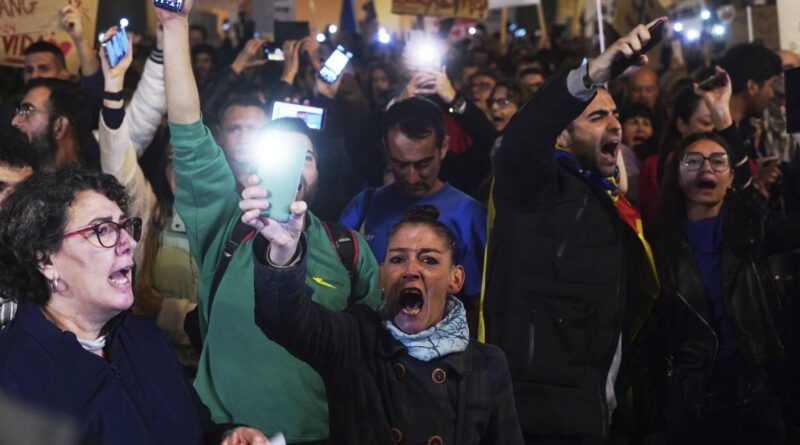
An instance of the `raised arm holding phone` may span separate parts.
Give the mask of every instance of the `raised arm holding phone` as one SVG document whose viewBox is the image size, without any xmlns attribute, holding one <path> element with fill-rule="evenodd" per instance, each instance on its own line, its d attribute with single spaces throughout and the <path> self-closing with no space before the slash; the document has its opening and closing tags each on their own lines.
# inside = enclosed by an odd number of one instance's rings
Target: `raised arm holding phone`
<svg viewBox="0 0 800 445">
<path fill-rule="evenodd" d="M 203 194 L 202 185 L 208 181 L 213 183 L 217 180 L 231 188 L 221 194 L 209 192 L 207 196 L 197 197 L 202 200 L 216 200 L 216 211 L 226 208 L 225 197 L 231 197 L 234 186 L 233 174 L 224 166 L 224 161 L 215 167 L 222 172 L 213 177 L 205 176 L 203 170 L 193 171 L 191 161 L 196 157 L 210 156 L 224 159 L 223 155 L 200 120 L 200 101 L 191 66 L 188 33 L 188 15 L 191 10 L 193 1 L 189 0 L 183 2 L 183 9 L 179 12 L 156 7 L 156 13 L 164 31 L 164 64 L 167 100 L 167 111 L 172 133 L 174 156 L 173 160 L 177 183 L 175 205 L 185 220 L 192 253 L 196 255 L 204 249 L 209 237 L 218 234 L 215 225 L 223 222 L 218 217 L 209 222 L 211 227 L 199 223 L 198 214 L 204 206 L 213 206 L 212 202 L 195 200 L 195 193 Z M 247 445 L 264 444 L 268 442 L 265 435 L 256 429 L 245 427 L 238 427 L 227 432 L 222 445 Z M 212 150 L 203 152 L 199 146 L 204 142 L 208 148 L 216 147 L 216 152 Z M 202 262 L 207 258 L 203 255 L 195 257 L 199 265 L 209 267 Z M 236 208 L 235 194 L 232 201 L 228 200 L 227 205 Z M 214 421 L 221 422 L 211 406 Z M 206 164 L 213 169 L 213 164 Z"/>
<path fill-rule="evenodd" d="M 508 356 L 522 430 L 528 443 L 571 441 L 609 441 L 615 420 L 631 414 L 626 393 L 635 370 L 631 347 L 652 306 L 658 289 L 650 249 L 642 234 L 640 217 L 618 188 L 616 161 L 622 135 L 616 105 L 608 92 L 598 87 L 613 79 L 621 59 L 632 66 L 627 73 L 648 62 L 643 50 L 652 39 L 648 29 L 666 18 L 660 18 L 647 25 L 639 25 L 586 64 L 550 81 L 507 124 L 496 158 L 495 184 L 492 198 L 497 212 L 487 251 L 486 290 L 483 303 L 486 342 L 500 346 Z"/>
<path fill-rule="evenodd" d="M 254 323 L 253 255 L 251 230 L 242 224 L 238 190 L 249 186 L 248 181 L 265 157 L 282 163 L 283 139 L 270 136 L 273 130 L 281 126 L 283 135 L 303 147 L 302 170 L 299 191 L 295 185 L 296 199 L 310 199 L 320 184 L 316 148 L 312 142 L 317 136 L 299 119 L 278 119 L 269 123 L 263 104 L 256 96 L 229 99 L 218 111 L 220 120 L 218 143 L 201 121 L 200 105 L 190 66 L 187 17 L 193 1 L 185 1 L 181 13 L 160 9 L 156 11 L 164 29 L 164 58 L 168 114 L 173 152 L 173 168 L 176 178 L 175 206 L 185 225 L 190 248 L 200 270 L 197 320 L 186 327 L 198 332 L 198 346 L 201 351 L 195 387 L 217 422 L 247 423 L 271 436 L 281 432 L 289 443 L 327 440 L 329 430 L 327 404 L 322 380 L 316 372 L 266 337 Z M 315 290 L 316 300 L 330 309 L 340 310 L 350 305 L 361 304 L 376 308 L 382 299 L 377 285 L 377 265 L 361 235 L 344 235 L 352 249 L 343 261 L 338 249 L 332 245 L 323 222 L 309 210 L 301 220 L 305 235 L 313 248 L 308 263 L 307 285 Z M 269 175 L 263 183 L 282 180 L 275 175 Z"/>
</svg>

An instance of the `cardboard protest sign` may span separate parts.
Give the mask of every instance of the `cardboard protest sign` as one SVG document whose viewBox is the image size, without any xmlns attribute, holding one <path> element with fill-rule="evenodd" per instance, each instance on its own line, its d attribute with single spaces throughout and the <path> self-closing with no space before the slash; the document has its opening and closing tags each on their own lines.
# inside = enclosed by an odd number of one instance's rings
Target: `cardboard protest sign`
<svg viewBox="0 0 800 445">
<path fill-rule="evenodd" d="M 452 18 L 459 17 L 464 18 L 483 19 L 487 16 L 489 0 L 392 0 L 392 14 L 399 14 L 433 16 L 447 18 Z"/>
<path fill-rule="evenodd" d="M 21 67 L 24 61 L 23 51 L 31 44 L 39 40 L 44 40 L 52 42 L 61 48 L 65 55 L 69 72 L 76 73 L 80 64 L 78 55 L 70 35 L 60 27 L 58 11 L 67 4 L 67 0 L 0 0 L 0 65 L 16 66 Z M 84 30 L 86 37 L 90 42 L 94 40 L 98 4 L 98 0 L 73 0 L 73 4 L 79 7 L 83 18 Z M 9 34 L 4 33 L 3 27 L 16 31 Z M 29 26 L 30 21 L 40 23 L 33 27 Z M 11 25 L 6 25 L 10 19 Z"/>
<path fill-rule="evenodd" d="M 60 8 L 64 6 L 64 0 L 0 0 L 0 36 L 20 34 L 41 33 L 58 27 L 58 12 Z"/>
</svg>

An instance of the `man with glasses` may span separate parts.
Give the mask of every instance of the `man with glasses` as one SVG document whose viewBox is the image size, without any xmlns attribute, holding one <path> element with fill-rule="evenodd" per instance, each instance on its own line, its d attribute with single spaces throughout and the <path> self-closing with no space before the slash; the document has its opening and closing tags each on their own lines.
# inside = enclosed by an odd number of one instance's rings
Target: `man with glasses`
<svg viewBox="0 0 800 445">
<path fill-rule="evenodd" d="M 59 13 L 59 24 L 70 36 L 74 50 L 78 55 L 80 63 L 79 69 L 80 85 L 92 104 L 91 114 L 93 127 L 96 126 L 103 95 L 103 77 L 100 68 L 100 62 L 94 49 L 93 40 L 86 37 L 83 16 L 80 8 L 71 2 L 65 2 Z M 61 48 L 57 45 L 47 41 L 41 40 L 31 43 L 23 52 L 24 57 L 23 76 L 25 83 L 41 78 L 49 78 L 65 80 L 70 80 L 71 74 L 67 67 L 65 55 Z M 1 128 L 7 128 L 13 111 L 13 104 L 5 104 L 2 111 L 3 120 L 0 124 Z"/>
<path fill-rule="evenodd" d="M 447 153 L 450 139 L 446 134 L 443 114 L 438 105 L 425 98 L 415 96 L 395 102 L 387 112 L 384 139 L 389 167 L 395 182 L 379 188 L 361 192 L 343 210 L 340 223 L 363 234 L 376 258 L 384 258 L 389 229 L 400 220 L 406 208 L 426 204 L 435 205 L 440 211 L 440 220 L 455 234 L 459 256 L 458 261 L 465 269 L 467 279 L 458 297 L 465 303 L 470 319 L 473 337 L 477 326 L 477 303 L 481 285 L 480 279 L 486 228 L 486 209 L 474 199 L 441 180 L 439 176 L 442 161 Z"/>
<path fill-rule="evenodd" d="M 99 146 L 91 131 L 91 115 L 86 97 L 78 86 L 66 80 L 47 78 L 38 78 L 27 83 L 23 97 L 12 120 L 12 126 L 26 134 L 36 156 L 35 162 L 37 166 L 44 168 L 59 168 L 72 163 L 78 163 L 88 168 L 99 169 Z"/>
</svg>

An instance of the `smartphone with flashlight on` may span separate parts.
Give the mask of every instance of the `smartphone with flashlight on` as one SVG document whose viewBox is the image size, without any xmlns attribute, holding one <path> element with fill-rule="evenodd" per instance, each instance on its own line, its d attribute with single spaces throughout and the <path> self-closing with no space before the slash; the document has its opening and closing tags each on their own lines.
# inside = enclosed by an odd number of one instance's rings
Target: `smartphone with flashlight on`
<svg viewBox="0 0 800 445">
<path fill-rule="evenodd" d="M 280 131 L 266 131 L 263 136 L 263 142 L 257 145 L 256 166 L 256 173 L 260 180 L 260 185 L 268 190 L 269 208 L 261 210 L 261 216 L 268 217 L 279 222 L 284 222 L 288 220 L 291 213 L 289 207 L 294 202 L 301 183 L 302 173 L 307 153 L 307 149 L 296 137 Z"/>
<path fill-rule="evenodd" d="M 353 56 L 350 52 L 346 51 L 343 46 L 339 45 L 325 62 L 319 73 L 321 79 L 329 84 L 333 84 L 341 75 Z"/>
<path fill-rule="evenodd" d="M 625 57 L 621 52 L 617 54 L 612 61 L 611 68 L 611 72 L 612 78 L 616 78 L 632 65 L 636 60 L 637 62 L 639 56 L 645 54 L 658 44 L 662 40 L 667 19 L 661 19 L 647 29 L 650 35 L 650 40 L 642 46 L 641 50 L 630 58 Z"/>
<path fill-rule="evenodd" d="M 409 36 L 408 43 L 404 51 L 403 58 L 406 65 L 411 71 L 437 71 L 441 69 L 442 63 L 442 56 L 445 52 L 443 43 L 439 39 L 415 30 Z"/>
<path fill-rule="evenodd" d="M 101 37 L 102 45 L 110 67 L 113 68 L 127 55 L 128 39 L 126 31 L 126 27 L 128 24 L 128 20 L 124 18 L 120 20 L 120 25 L 116 33 L 106 41 L 102 35 Z"/>
<path fill-rule="evenodd" d="M 271 61 L 284 61 L 284 55 L 281 47 L 278 43 L 274 42 L 265 42 L 262 47 L 264 59 Z"/>
<path fill-rule="evenodd" d="M 322 108 L 303 105 L 286 102 L 276 101 L 273 105 L 271 120 L 287 117 L 302 119 L 310 129 L 321 130 L 324 126 L 325 110 Z"/>
</svg>

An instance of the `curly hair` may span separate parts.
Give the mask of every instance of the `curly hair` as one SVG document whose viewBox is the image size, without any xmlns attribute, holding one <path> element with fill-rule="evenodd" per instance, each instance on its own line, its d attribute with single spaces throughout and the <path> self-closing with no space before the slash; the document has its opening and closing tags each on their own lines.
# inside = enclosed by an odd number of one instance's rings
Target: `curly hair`
<svg viewBox="0 0 800 445">
<path fill-rule="evenodd" d="M 0 206 L 0 289 L 4 295 L 18 301 L 27 300 L 43 306 L 50 298 L 49 283 L 39 269 L 39 263 L 61 249 L 65 229 L 68 223 L 68 208 L 80 191 L 94 191 L 103 195 L 118 205 L 123 212 L 127 212 L 128 196 L 124 189 L 113 176 L 76 167 L 71 167 L 61 170 L 37 173 L 19 184 Z"/>
</svg>

